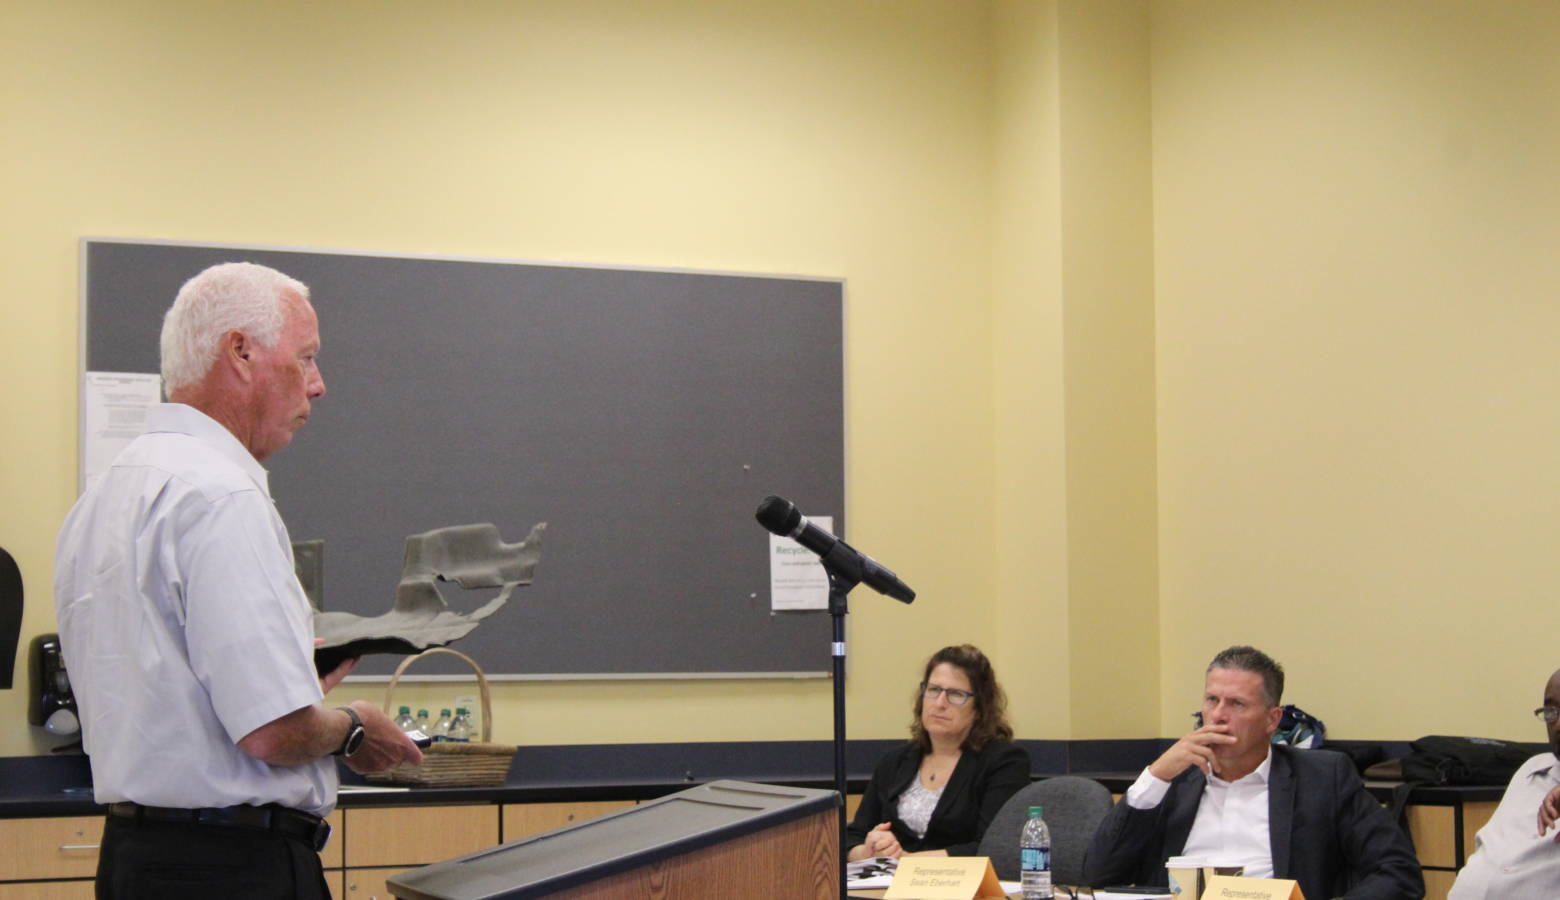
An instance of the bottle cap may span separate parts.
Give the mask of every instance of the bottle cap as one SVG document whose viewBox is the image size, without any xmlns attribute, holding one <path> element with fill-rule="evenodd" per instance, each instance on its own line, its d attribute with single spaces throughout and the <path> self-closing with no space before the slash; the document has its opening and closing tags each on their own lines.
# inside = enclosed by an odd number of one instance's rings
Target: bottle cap
<svg viewBox="0 0 1560 900">
<path fill-rule="evenodd" d="M 400 714 L 405 715 L 410 715 L 411 710 L 409 706 L 402 705 L 399 709 Z"/>
<path fill-rule="evenodd" d="M 1028 818 L 1043 817 L 1043 806 L 1036 805 L 1028 807 Z"/>
</svg>

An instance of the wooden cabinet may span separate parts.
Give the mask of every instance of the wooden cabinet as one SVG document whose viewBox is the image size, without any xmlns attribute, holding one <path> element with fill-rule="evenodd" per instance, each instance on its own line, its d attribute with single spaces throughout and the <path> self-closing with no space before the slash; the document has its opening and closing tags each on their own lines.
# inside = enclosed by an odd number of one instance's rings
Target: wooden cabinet
<svg viewBox="0 0 1560 900">
<path fill-rule="evenodd" d="M 634 801 L 584 801 L 549 803 L 509 804 L 503 806 L 502 821 L 502 838 L 505 843 L 582 821 L 634 805 Z"/>
<path fill-rule="evenodd" d="M 0 846 L 6 849 L 0 853 L 0 882 L 30 879 L 85 879 L 78 882 L 59 882 L 23 885 L 0 885 L 0 897 L 72 898 L 93 896 L 91 880 L 96 871 L 104 819 L 100 816 L 85 817 L 55 817 L 0 820 Z"/>
<path fill-rule="evenodd" d="M 1405 812 L 1426 885 L 1426 900 L 1444 900 L 1456 878 L 1457 873 L 1474 851 L 1476 834 L 1489 820 L 1498 805 L 1497 801 L 1465 801 L 1458 799 L 1446 804 L 1412 803 L 1406 807 Z"/>
<path fill-rule="evenodd" d="M 387 879 L 399 873 L 406 871 L 406 867 L 351 869 L 343 872 L 344 884 L 342 893 L 337 895 L 338 900 L 393 900 L 393 896 L 388 890 L 386 883 Z"/>
<path fill-rule="evenodd" d="M 1452 806 L 1409 805 L 1405 810 L 1417 855 L 1422 867 L 1455 869 L 1459 866 L 1456 821 L 1457 808 Z"/>
<path fill-rule="evenodd" d="M 441 861 L 499 844 L 499 806 L 490 804 L 477 805 L 352 808 L 345 811 L 344 865 L 349 869 L 369 867 L 406 867 Z"/>
</svg>

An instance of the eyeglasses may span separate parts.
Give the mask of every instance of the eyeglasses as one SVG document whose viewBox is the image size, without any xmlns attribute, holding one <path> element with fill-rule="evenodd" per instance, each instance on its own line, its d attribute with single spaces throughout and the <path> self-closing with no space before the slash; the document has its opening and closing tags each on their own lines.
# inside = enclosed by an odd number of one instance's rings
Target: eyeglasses
<svg viewBox="0 0 1560 900">
<path fill-rule="evenodd" d="M 929 700 L 935 700 L 944 695 L 948 702 L 955 706 L 964 706 L 974 696 L 973 692 L 947 688 L 922 682 L 920 687 L 924 697 Z"/>
<path fill-rule="evenodd" d="M 1546 723 L 1552 724 L 1560 718 L 1560 708 L 1552 706 L 1544 706 L 1534 710 L 1534 716 L 1541 719 Z"/>
</svg>

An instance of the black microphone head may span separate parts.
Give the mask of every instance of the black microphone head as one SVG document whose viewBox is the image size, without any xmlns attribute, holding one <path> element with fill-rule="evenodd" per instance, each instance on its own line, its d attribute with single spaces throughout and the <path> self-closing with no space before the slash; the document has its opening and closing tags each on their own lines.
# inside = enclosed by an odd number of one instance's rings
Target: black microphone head
<svg viewBox="0 0 1560 900">
<path fill-rule="evenodd" d="M 756 511 L 756 520 L 767 530 L 777 535 L 790 536 L 801 522 L 801 514 L 794 504 L 778 496 L 770 495 L 763 500 Z"/>
</svg>

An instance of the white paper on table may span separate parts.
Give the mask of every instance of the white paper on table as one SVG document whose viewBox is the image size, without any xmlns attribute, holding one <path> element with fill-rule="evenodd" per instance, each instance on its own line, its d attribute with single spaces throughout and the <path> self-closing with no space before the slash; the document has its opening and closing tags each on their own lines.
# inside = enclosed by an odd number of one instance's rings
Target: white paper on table
<svg viewBox="0 0 1560 900">
<path fill-rule="evenodd" d="M 769 543 L 771 594 L 771 609 L 777 611 L 828 610 L 828 577 L 817 555 L 790 538 L 769 534 Z M 808 521 L 832 534 L 833 516 L 808 517 Z"/>
<path fill-rule="evenodd" d="M 860 889 L 886 888 L 890 886 L 897 868 L 898 859 L 890 857 L 875 857 L 847 863 L 847 890 Z"/>
<path fill-rule="evenodd" d="M 88 372 L 83 375 L 82 404 L 82 484 L 88 484 L 104 472 L 123 448 L 143 432 L 150 409 L 161 400 L 161 380 L 158 374 L 134 373 Z"/>
</svg>

